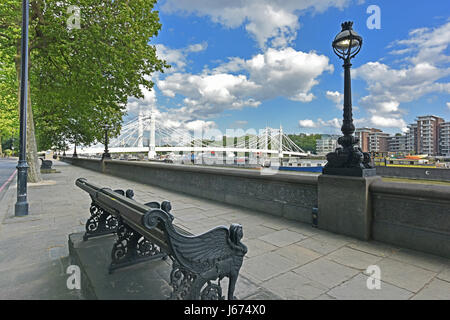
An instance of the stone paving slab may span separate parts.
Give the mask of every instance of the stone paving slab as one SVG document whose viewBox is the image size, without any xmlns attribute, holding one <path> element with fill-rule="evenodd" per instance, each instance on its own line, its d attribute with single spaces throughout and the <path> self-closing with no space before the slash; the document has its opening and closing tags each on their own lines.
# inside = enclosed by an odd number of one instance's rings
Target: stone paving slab
<svg viewBox="0 0 450 320">
<path fill-rule="evenodd" d="M 318 253 L 322 255 L 326 255 L 342 247 L 343 245 L 344 244 L 335 243 L 331 241 L 328 242 L 310 237 L 298 243 L 299 246 L 309 249 Z"/>
<path fill-rule="evenodd" d="M 450 282 L 450 266 L 447 267 L 437 275 L 437 279 L 438 278 L 445 281 Z"/>
<path fill-rule="evenodd" d="M 439 279 L 433 279 L 430 283 L 425 286 L 419 293 L 412 298 L 416 300 L 434 300 L 443 299 L 450 300 L 450 283 Z"/>
<path fill-rule="evenodd" d="M 307 238 L 303 235 L 299 233 L 283 229 L 285 230 L 281 230 L 274 232 L 268 234 L 260 237 L 258 239 L 265 241 L 278 247 L 284 247 L 289 245 L 300 241 Z"/>
<path fill-rule="evenodd" d="M 300 266 L 308 263 L 321 257 L 321 255 L 313 251 L 296 244 L 292 244 L 279 249 L 274 252 L 288 259 L 293 261 Z"/>
<path fill-rule="evenodd" d="M 204 232 L 217 225 L 228 225 L 232 223 L 242 223 L 244 232 L 243 242 L 250 250 L 245 258 L 237 286 L 237 297 L 244 299 L 449 299 L 450 271 L 450 260 L 373 241 L 366 242 L 324 231 L 302 223 L 239 207 L 194 197 L 184 194 L 80 168 L 54 161 L 60 173 L 45 174 L 43 183 L 29 184 L 28 197 L 30 205 L 30 216 L 23 218 L 14 217 L 16 186 L 14 180 L 0 202 L 0 298 L 9 299 L 82 299 L 78 292 L 67 290 L 65 269 L 68 264 L 68 253 L 67 236 L 84 230 L 84 223 L 89 216 L 90 199 L 86 193 L 75 186 L 75 180 L 81 176 L 98 184 L 116 189 L 133 189 L 139 202 L 170 200 L 178 224 L 196 234 Z M 366 284 L 368 276 L 364 273 L 369 265 L 378 265 L 381 270 L 381 290 L 369 290 Z M 226 287 L 226 278 L 221 285 Z"/>
<path fill-rule="evenodd" d="M 381 261 L 378 264 L 382 272 L 381 276 L 384 281 L 408 290 L 412 292 L 417 292 L 432 280 L 437 274 L 434 272 L 427 270 L 402 262 L 390 258 L 386 258 Z"/>
<path fill-rule="evenodd" d="M 374 265 L 383 258 L 373 255 L 357 250 L 347 247 L 343 247 L 329 254 L 327 258 L 342 265 L 350 267 L 361 270 L 361 271 L 366 270 L 369 265 Z"/>
<path fill-rule="evenodd" d="M 168 282 L 170 271 L 170 264 L 160 259 L 149 261 L 115 271 L 110 275 L 108 269 L 110 261 L 111 249 L 115 241 L 115 235 L 92 238 L 87 241 L 83 241 L 83 233 L 76 233 L 69 235 L 70 256 L 72 263 L 80 267 L 81 273 L 81 289 L 83 296 L 90 299 L 111 300 L 160 300 L 167 299 L 170 295 L 171 290 Z"/>
<path fill-rule="evenodd" d="M 364 252 L 374 255 L 382 257 L 386 257 L 390 256 L 396 252 L 400 250 L 400 248 L 395 247 L 388 245 L 372 241 L 373 242 L 356 241 L 349 244 L 348 243 L 348 247 Z"/>
<path fill-rule="evenodd" d="M 298 300 L 313 299 L 318 297 L 328 291 L 328 288 L 319 283 L 307 278 L 293 272 L 287 272 L 272 279 L 264 283 L 263 286 L 269 290 L 272 291 L 284 299 L 293 300 Z"/>
<path fill-rule="evenodd" d="M 415 251 L 407 249 L 402 249 L 392 254 L 392 255 L 389 257 L 398 261 L 405 262 L 416 266 L 421 268 L 435 272 L 439 272 L 443 270 L 446 266 L 449 267 L 449 259 L 447 259 L 428 254 L 424 253 L 419 253 Z"/>
<path fill-rule="evenodd" d="M 274 293 L 269 291 L 264 291 L 266 292 L 259 292 L 255 294 L 248 297 L 247 296 L 247 300 L 282 300 L 282 298 Z"/>
<path fill-rule="evenodd" d="M 293 271 L 298 274 L 322 284 L 330 289 L 348 280 L 360 272 L 357 270 L 339 264 L 323 257 L 309 263 L 294 270 Z"/>
<path fill-rule="evenodd" d="M 273 252 L 269 252 L 255 257 L 246 259 L 240 271 L 253 279 L 256 279 L 255 282 L 260 283 L 264 281 L 268 280 L 278 275 L 286 272 L 296 267 L 297 265 L 296 263 L 284 257 Z"/>
<path fill-rule="evenodd" d="M 260 225 L 254 225 L 250 226 L 243 224 L 242 223 L 243 226 L 244 238 L 249 239 L 255 239 L 266 235 L 275 231 L 276 230 Z"/>
<path fill-rule="evenodd" d="M 324 294 L 323 294 L 313 300 L 337 300 L 336 298 L 331 296 L 326 293 Z"/>
<path fill-rule="evenodd" d="M 380 289 L 367 289 L 366 283 L 368 278 L 369 277 L 359 273 L 358 275 L 327 292 L 327 295 L 342 300 L 401 300 L 408 299 L 413 296 L 412 292 L 406 290 L 384 282 L 381 282 Z"/>
<path fill-rule="evenodd" d="M 245 242 L 246 246 L 247 246 L 248 250 L 246 257 L 249 258 L 257 256 L 262 254 L 265 253 L 276 250 L 278 247 L 264 241 L 257 239 L 250 239 Z"/>
</svg>

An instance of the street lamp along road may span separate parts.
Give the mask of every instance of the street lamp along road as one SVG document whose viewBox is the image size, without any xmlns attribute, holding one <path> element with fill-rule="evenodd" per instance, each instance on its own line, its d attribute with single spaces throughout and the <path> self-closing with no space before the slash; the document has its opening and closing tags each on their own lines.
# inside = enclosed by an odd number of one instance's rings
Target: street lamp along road
<svg viewBox="0 0 450 320">
<path fill-rule="evenodd" d="M 21 48 L 21 66 L 20 89 L 20 136 L 19 159 L 17 167 L 17 200 L 15 204 L 15 216 L 26 216 L 29 212 L 29 205 L 27 199 L 27 176 L 29 167 L 26 160 L 26 144 L 27 122 L 27 94 L 28 72 L 28 30 L 29 8 L 29 0 L 22 0 L 22 25 Z"/>
<path fill-rule="evenodd" d="M 105 130 L 105 149 L 103 154 L 102 155 L 102 160 L 110 160 L 111 158 L 111 156 L 108 149 L 108 145 L 109 141 L 108 136 L 108 130 L 112 129 L 112 127 L 110 125 L 106 124 L 101 127 Z"/>
<path fill-rule="evenodd" d="M 376 171 L 370 164 L 370 157 L 369 153 L 363 152 L 359 147 L 355 146 L 360 140 L 353 135 L 355 128 L 352 116 L 351 81 L 350 69 L 351 65 L 350 60 L 356 56 L 361 49 L 363 39 L 352 28 L 353 22 L 348 21 L 341 24 L 342 30 L 335 38 L 332 44 L 333 50 L 339 58 L 343 59 L 344 77 L 344 102 L 343 123 L 341 129 L 343 135 L 338 140 L 340 147 L 333 152 L 327 154 L 327 163 L 323 170 L 323 174 L 366 177 L 375 175 Z"/>
</svg>

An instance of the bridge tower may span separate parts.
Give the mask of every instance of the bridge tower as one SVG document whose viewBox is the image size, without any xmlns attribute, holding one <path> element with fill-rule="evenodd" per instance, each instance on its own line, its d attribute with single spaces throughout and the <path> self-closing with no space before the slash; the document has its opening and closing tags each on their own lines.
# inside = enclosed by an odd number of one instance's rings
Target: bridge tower
<svg viewBox="0 0 450 320">
<path fill-rule="evenodd" d="M 279 136 L 279 143 L 278 156 L 279 158 L 283 158 L 283 130 L 281 125 L 280 123 Z"/>
<path fill-rule="evenodd" d="M 139 147 L 143 148 L 144 146 L 143 142 L 144 138 L 144 116 L 142 110 L 139 111 L 138 120 L 138 134 L 137 147 Z"/>
<path fill-rule="evenodd" d="M 266 125 L 266 127 L 264 131 L 264 149 L 267 150 L 269 149 L 269 129 Z M 268 153 L 264 153 L 264 159 L 268 158 L 269 154 Z"/>
<path fill-rule="evenodd" d="M 156 118 L 155 120 L 156 115 L 153 109 L 153 107 L 150 116 L 150 139 L 149 144 L 148 159 L 155 159 L 156 157 L 156 133 L 155 135 L 156 127 Z"/>
</svg>

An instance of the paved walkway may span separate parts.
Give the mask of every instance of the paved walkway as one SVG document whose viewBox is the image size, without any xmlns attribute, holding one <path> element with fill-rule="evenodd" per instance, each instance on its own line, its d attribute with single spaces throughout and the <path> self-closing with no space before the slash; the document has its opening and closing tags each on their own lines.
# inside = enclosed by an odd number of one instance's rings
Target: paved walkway
<svg viewBox="0 0 450 320">
<path fill-rule="evenodd" d="M 258 212 L 189 196 L 72 166 L 57 162 L 56 167 L 60 173 L 44 174 L 45 182 L 29 185 L 30 216 L 23 218 L 13 217 L 16 190 L 14 181 L 0 203 L 0 299 L 81 299 L 76 290 L 71 291 L 66 288 L 67 244 L 68 233 L 84 231 L 84 222 L 89 216 L 90 199 L 86 193 L 74 185 L 76 178 L 83 177 L 98 184 L 113 188 L 134 189 L 136 200 L 141 202 L 171 200 L 176 223 L 196 234 L 207 230 L 218 225 L 229 225 L 234 222 L 242 224 L 244 229 L 244 243 L 250 248 L 244 261 L 237 287 L 237 297 L 243 299 L 450 299 L 450 260 L 374 242 L 365 242 L 316 229 L 308 225 Z M 381 289 L 368 290 L 366 270 L 370 265 L 377 265 L 381 271 Z"/>
</svg>

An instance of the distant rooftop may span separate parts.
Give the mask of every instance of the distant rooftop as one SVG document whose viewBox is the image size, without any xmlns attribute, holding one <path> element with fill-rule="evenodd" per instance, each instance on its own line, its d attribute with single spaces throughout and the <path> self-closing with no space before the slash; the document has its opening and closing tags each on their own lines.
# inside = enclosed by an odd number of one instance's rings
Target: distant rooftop
<svg viewBox="0 0 450 320">
<path fill-rule="evenodd" d="M 417 119 L 422 119 L 433 118 L 437 118 L 442 119 L 444 118 L 434 115 L 426 115 L 424 116 L 418 116 Z"/>
</svg>

